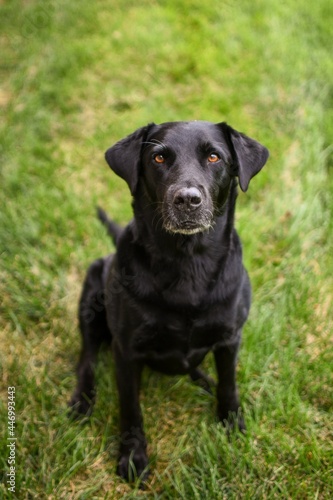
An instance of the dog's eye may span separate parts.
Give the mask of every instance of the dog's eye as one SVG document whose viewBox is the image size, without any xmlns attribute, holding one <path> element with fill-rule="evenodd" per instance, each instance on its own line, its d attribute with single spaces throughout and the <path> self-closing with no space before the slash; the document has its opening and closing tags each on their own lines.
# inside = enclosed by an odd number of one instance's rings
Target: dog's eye
<svg viewBox="0 0 333 500">
<path fill-rule="evenodd" d="M 220 159 L 219 155 L 215 153 L 211 153 L 208 157 L 208 161 L 212 163 L 215 163 L 219 161 Z"/>
<path fill-rule="evenodd" d="M 163 155 L 161 154 L 155 154 L 153 157 L 154 161 L 159 164 L 161 164 L 165 163 L 165 159 Z"/>
</svg>

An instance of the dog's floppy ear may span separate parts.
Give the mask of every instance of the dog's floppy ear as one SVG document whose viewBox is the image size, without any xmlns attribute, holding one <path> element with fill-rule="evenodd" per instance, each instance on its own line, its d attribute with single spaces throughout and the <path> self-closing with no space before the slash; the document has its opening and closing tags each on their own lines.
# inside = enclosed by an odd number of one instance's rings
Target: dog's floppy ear
<svg viewBox="0 0 333 500">
<path fill-rule="evenodd" d="M 153 124 L 148 125 L 140 128 L 114 145 L 106 151 L 105 156 L 106 161 L 114 172 L 126 181 L 129 186 L 132 196 L 135 192 L 138 181 L 141 158 L 142 145 L 147 135 L 148 131 Z"/>
<path fill-rule="evenodd" d="M 242 191 L 247 191 L 250 180 L 254 176 L 260 171 L 267 161 L 269 154 L 268 150 L 258 142 L 242 133 L 238 132 L 225 123 L 220 123 L 219 125 L 222 129 L 230 149 L 236 171 Z"/>
</svg>

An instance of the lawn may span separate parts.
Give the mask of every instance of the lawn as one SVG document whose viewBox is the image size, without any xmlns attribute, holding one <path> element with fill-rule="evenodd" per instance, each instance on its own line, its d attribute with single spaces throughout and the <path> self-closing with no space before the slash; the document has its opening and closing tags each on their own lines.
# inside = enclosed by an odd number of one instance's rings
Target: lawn
<svg viewBox="0 0 333 500">
<path fill-rule="evenodd" d="M 104 0 L 72 2 L 50 0 L 0 1 L 1 50 L 0 211 L 0 346 L 1 395 L 0 498 L 36 499 L 120 499 L 124 498 L 189 499 L 331 499 L 333 495 L 333 251 L 333 56 L 333 3 L 329 0 L 284 0 L 201 1 L 197 0 Z M 145 371 L 142 402 L 152 472 L 144 492 L 115 476 L 118 439 L 118 408 L 111 352 L 103 352 L 98 367 L 98 400 L 91 420 L 76 424 L 67 419 L 67 403 L 73 389 L 80 342 L 77 326 L 77 303 L 86 268 L 92 260 L 114 249 L 95 216 L 95 205 L 100 204 L 121 224 L 131 219 L 130 195 L 124 182 L 112 174 L 104 160 L 104 151 L 119 139 L 146 123 L 194 119 L 225 121 L 268 146 L 271 155 L 268 164 L 251 183 L 248 193 L 239 195 L 236 224 L 243 242 L 245 262 L 253 284 L 253 302 L 250 319 L 245 328 L 237 375 L 248 429 L 246 436 L 233 436 L 230 442 L 215 417 L 215 400 L 184 377 L 168 377 Z M 204 370 L 214 376 L 213 358 L 204 360 Z M 9 491 L 11 477 L 15 484 L 15 494 Z"/>
</svg>

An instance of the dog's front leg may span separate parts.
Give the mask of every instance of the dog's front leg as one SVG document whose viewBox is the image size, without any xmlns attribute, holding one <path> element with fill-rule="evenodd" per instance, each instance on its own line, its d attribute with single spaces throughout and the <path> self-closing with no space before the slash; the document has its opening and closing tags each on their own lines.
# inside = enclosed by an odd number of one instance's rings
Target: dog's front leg
<svg viewBox="0 0 333 500">
<path fill-rule="evenodd" d="M 143 480 L 148 475 L 146 470 L 148 463 L 146 451 L 146 441 L 143 429 L 143 421 L 140 406 L 139 397 L 141 374 L 143 367 L 141 363 L 127 358 L 115 342 L 113 347 L 116 367 L 116 377 L 119 395 L 120 413 L 120 432 L 121 430 L 119 457 L 117 469 L 117 474 L 129 481 L 141 476 Z"/>
<path fill-rule="evenodd" d="M 241 412 L 236 381 L 236 372 L 237 356 L 239 345 L 238 339 L 237 342 L 220 346 L 214 351 L 215 360 L 218 376 L 217 396 L 218 408 L 218 418 L 228 430 L 234 428 L 235 422 L 239 429 L 244 432 L 246 428 Z"/>
</svg>

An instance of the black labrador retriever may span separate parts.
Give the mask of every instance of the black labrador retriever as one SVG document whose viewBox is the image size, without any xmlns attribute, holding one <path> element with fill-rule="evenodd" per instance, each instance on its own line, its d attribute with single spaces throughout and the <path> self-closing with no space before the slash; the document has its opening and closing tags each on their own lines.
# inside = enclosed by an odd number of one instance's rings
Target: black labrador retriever
<svg viewBox="0 0 333 500">
<path fill-rule="evenodd" d="M 79 320 L 83 344 L 77 371 L 78 383 L 70 404 L 74 413 L 90 414 L 95 399 L 94 368 L 101 343 L 112 341 L 120 406 L 120 449 L 117 473 L 128 480 L 134 465 L 137 476 L 146 477 L 148 461 L 139 400 L 140 376 L 144 365 L 168 374 L 190 374 L 193 380 L 201 379 L 206 386 L 210 382 L 198 368 L 207 353 L 213 349 L 218 377 L 217 394 L 217 411 L 219 420 L 229 429 L 236 423 L 240 430 L 244 430 L 235 378 L 236 363 L 242 328 L 248 316 L 251 297 L 250 281 L 242 263 L 241 243 L 234 227 L 234 216 L 237 193 L 237 176 L 242 191 L 246 191 L 251 178 L 261 170 L 268 158 L 268 149 L 224 123 L 214 124 L 202 121 L 153 124 L 141 128 L 119 142 L 106 152 L 106 159 L 112 170 L 127 182 L 133 197 L 134 219 L 122 230 L 100 210 L 99 215 L 113 238 L 117 248 L 116 254 L 96 261 L 90 266 L 84 285 L 79 310 Z"/>
</svg>

